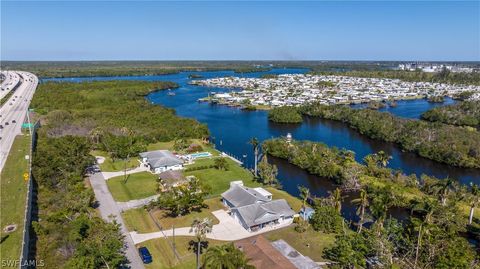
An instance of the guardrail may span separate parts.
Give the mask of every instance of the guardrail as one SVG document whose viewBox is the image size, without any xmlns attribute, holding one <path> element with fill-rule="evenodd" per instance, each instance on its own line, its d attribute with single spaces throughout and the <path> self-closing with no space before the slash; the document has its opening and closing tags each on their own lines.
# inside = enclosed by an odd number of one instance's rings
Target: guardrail
<svg viewBox="0 0 480 269">
<path fill-rule="evenodd" d="M 28 172 L 29 176 L 27 184 L 28 184 L 28 189 L 26 198 L 25 211 L 24 223 L 23 230 L 22 249 L 20 257 L 20 262 L 19 269 L 29 268 L 35 264 L 35 260 L 30 260 L 29 253 L 30 255 L 30 239 L 32 208 L 33 185 L 32 170 L 32 162 L 34 149 L 36 145 L 36 131 L 40 124 L 36 122 L 31 133 L 31 141 L 29 157 L 29 163 Z"/>
</svg>

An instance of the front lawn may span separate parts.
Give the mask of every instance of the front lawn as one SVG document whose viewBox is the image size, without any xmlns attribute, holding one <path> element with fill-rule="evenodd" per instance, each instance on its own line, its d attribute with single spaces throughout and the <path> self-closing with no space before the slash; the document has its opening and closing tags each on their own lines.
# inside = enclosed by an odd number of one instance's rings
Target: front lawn
<svg viewBox="0 0 480 269">
<path fill-rule="evenodd" d="M 112 178 L 107 180 L 107 184 L 112 195 L 116 201 L 124 202 L 126 201 L 145 198 L 157 194 L 157 181 L 158 175 L 155 175 L 148 172 L 140 172 L 138 173 L 130 174 L 126 183 L 124 183 L 124 175 Z"/>
<path fill-rule="evenodd" d="M 327 234 L 320 232 L 316 232 L 310 226 L 305 233 L 299 233 L 295 231 L 293 226 L 288 227 L 272 231 L 263 235 L 270 241 L 275 241 L 281 239 L 285 241 L 303 255 L 309 257 L 316 262 L 325 261 L 329 261 L 321 257 L 324 249 L 333 245 L 335 241 L 336 234 Z"/>
<path fill-rule="evenodd" d="M 105 158 L 105 160 L 103 163 L 99 164 L 100 169 L 104 172 L 108 172 L 123 171 L 125 167 L 125 162 L 122 160 L 117 160 L 113 161 L 110 157 L 109 154 L 103 151 L 96 150 L 89 153 L 93 156 L 101 156 Z M 132 169 L 138 167 L 139 165 L 138 157 L 134 155 L 127 163 L 127 169 Z"/>
<path fill-rule="evenodd" d="M 196 256 L 192 251 L 188 249 L 190 241 L 194 239 L 194 237 L 180 236 L 175 236 L 175 248 L 180 259 L 177 259 L 174 254 L 172 246 L 174 238 L 170 237 L 168 239 L 162 238 L 150 240 L 137 245 L 137 248 L 144 246 L 148 248 L 152 256 L 152 263 L 144 265 L 147 269 L 151 268 L 162 269 L 172 268 L 177 269 L 188 269 L 195 268 L 196 262 Z M 208 239 L 209 247 L 222 244 L 225 244 L 225 242 Z"/>
<path fill-rule="evenodd" d="M 245 186 L 254 187 L 262 186 L 261 184 L 255 181 L 252 174 L 247 170 L 236 163 L 232 160 L 226 157 L 228 165 L 228 170 L 226 171 L 213 168 L 206 169 L 187 172 L 185 172 L 185 175 L 192 175 L 197 177 L 201 181 L 206 183 L 211 186 L 211 190 L 210 197 L 218 196 L 225 191 L 229 189 L 230 183 L 231 181 L 242 180 Z M 204 165 L 213 164 L 213 159 L 203 159 L 197 160 L 197 164 L 193 166 L 200 165 Z M 192 166 L 186 166 L 185 168 L 187 169 Z"/>
<path fill-rule="evenodd" d="M 162 210 L 155 210 L 152 215 L 163 229 L 171 229 L 174 224 L 176 228 L 185 227 L 190 227 L 190 226 L 195 218 L 203 218 L 207 217 L 211 219 L 213 224 L 218 224 L 219 222 L 211 212 L 221 209 L 223 209 L 223 205 L 219 198 L 205 199 L 205 204 L 207 204 L 208 208 L 204 208 L 201 212 L 192 212 L 189 214 L 183 216 L 169 217 L 165 215 L 166 211 Z M 156 232 L 158 229 L 154 222 L 146 210 L 142 208 L 132 209 L 121 213 L 127 227 L 131 231 L 136 231 L 140 233 Z"/>
<path fill-rule="evenodd" d="M 18 135 L 15 139 L 3 169 L 0 176 L 0 188 L 1 192 L 0 197 L 1 210 L 0 229 L 1 236 L 0 251 L 0 256 L 3 261 L 11 260 L 12 261 L 17 260 L 20 256 L 22 243 L 25 211 L 25 206 L 27 190 L 27 181 L 24 181 L 23 174 L 28 171 L 28 161 L 24 156 L 29 154 L 31 137 L 28 135 Z M 17 225 L 16 230 L 10 233 L 3 233 L 5 226 L 13 224 Z M 9 268 L 10 266 L 5 266 Z"/>
</svg>

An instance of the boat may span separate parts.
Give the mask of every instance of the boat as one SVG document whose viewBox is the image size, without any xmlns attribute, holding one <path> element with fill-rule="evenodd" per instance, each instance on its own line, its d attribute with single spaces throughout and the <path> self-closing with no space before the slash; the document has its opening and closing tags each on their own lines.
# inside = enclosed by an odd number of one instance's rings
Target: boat
<svg viewBox="0 0 480 269">
<path fill-rule="evenodd" d="M 167 95 L 171 96 L 175 96 L 176 94 L 175 93 L 170 90 L 172 89 L 168 89 L 168 91 Z"/>
</svg>

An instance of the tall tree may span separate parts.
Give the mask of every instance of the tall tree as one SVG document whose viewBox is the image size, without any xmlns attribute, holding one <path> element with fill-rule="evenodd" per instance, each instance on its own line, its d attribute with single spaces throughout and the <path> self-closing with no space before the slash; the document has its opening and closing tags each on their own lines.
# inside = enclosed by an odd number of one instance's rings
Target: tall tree
<svg viewBox="0 0 480 269">
<path fill-rule="evenodd" d="M 303 204 L 303 217 L 305 221 L 306 219 L 306 205 L 308 198 L 309 200 L 310 194 L 310 190 L 307 188 L 303 186 L 299 186 L 298 188 L 300 193 L 300 196 L 302 200 Z"/>
<path fill-rule="evenodd" d="M 419 253 L 421 247 L 422 241 L 422 237 L 429 232 L 433 213 L 436 208 L 436 203 L 426 199 L 422 201 L 423 207 L 422 211 L 424 215 L 422 219 L 412 218 L 411 220 L 415 230 L 417 231 L 417 242 L 415 250 L 414 268 L 417 268 Z"/>
<path fill-rule="evenodd" d="M 376 161 L 377 165 L 378 165 L 382 167 L 386 167 L 391 159 L 392 159 L 392 156 L 389 155 L 383 151 L 380 151 L 374 154 Z"/>
<path fill-rule="evenodd" d="M 206 234 L 211 232 L 213 227 L 211 219 L 207 218 L 201 219 L 196 218 L 192 223 L 190 230 L 190 233 L 194 232 L 195 236 L 197 245 L 196 260 L 196 269 L 200 269 L 200 264 L 199 260 L 201 252 L 200 253 L 201 245 L 202 241 L 206 238 Z"/>
<path fill-rule="evenodd" d="M 332 204 L 337 212 L 340 213 L 341 211 L 342 204 L 343 198 L 341 192 L 342 191 L 338 188 L 337 188 L 331 193 L 330 197 Z"/>
<path fill-rule="evenodd" d="M 254 153 L 254 173 L 255 177 L 258 177 L 258 166 L 259 148 L 259 142 L 257 138 L 255 137 L 253 137 L 249 142 L 250 145 L 252 145 Z"/>
<path fill-rule="evenodd" d="M 248 264 L 248 260 L 242 251 L 234 246 L 232 242 L 224 245 L 216 246 L 209 248 L 206 252 L 203 257 L 203 268 L 208 269 L 252 269 L 256 268 Z"/>
<path fill-rule="evenodd" d="M 360 218 L 358 224 L 357 233 L 361 233 L 362 228 L 365 221 L 365 213 L 366 209 L 369 205 L 369 203 L 368 196 L 366 191 L 362 189 L 360 192 L 360 194 L 359 198 L 352 200 L 353 204 L 357 205 L 357 214 Z"/>
<path fill-rule="evenodd" d="M 477 207 L 480 201 L 480 189 L 478 185 L 471 183 L 469 184 L 471 185 L 469 199 L 470 204 L 469 223 L 470 224 L 472 224 L 474 213 L 475 208 Z"/>
<path fill-rule="evenodd" d="M 439 197 L 442 205 L 445 206 L 447 202 L 448 197 L 451 192 L 452 191 L 457 188 L 457 183 L 454 179 L 450 178 L 447 178 L 447 179 L 439 181 L 434 187 L 436 193 Z"/>
<path fill-rule="evenodd" d="M 275 185 L 277 182 L 278 169 L 276 165 L 272 165 L 268 163 L 267 155 L 265 154 L 260 162 L 259 166 L 258 166 L 260 178 L 261 178 L 264 184 L 271 185 Z"/>
</svg>

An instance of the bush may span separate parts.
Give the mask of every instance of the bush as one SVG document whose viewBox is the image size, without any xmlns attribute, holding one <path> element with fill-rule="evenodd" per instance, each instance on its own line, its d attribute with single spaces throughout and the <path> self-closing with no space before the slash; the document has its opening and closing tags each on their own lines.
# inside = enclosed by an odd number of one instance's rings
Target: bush
<svg viewBox="0 0 480 269">
<path fill-rule="evenodd" d="M 268 119 L 273 122 L 280 123 L 301 123 L 303 120 L 302 116 L 299 112 L 297 108 L 290 106 L 284 106 L 282 107 L 278 107 L 271 109 L 268 113 Z"/>
<path fill-rule="evenodd" d="M 338 233 L 342 231 L 344 219 L 343 218 L 334 207 L 325 205 L 322 205 L 315 207 L 315 212 L 310 219 L 310 223 L 315 231 L 319 231 L 327 233 Z"/>
</svg>

